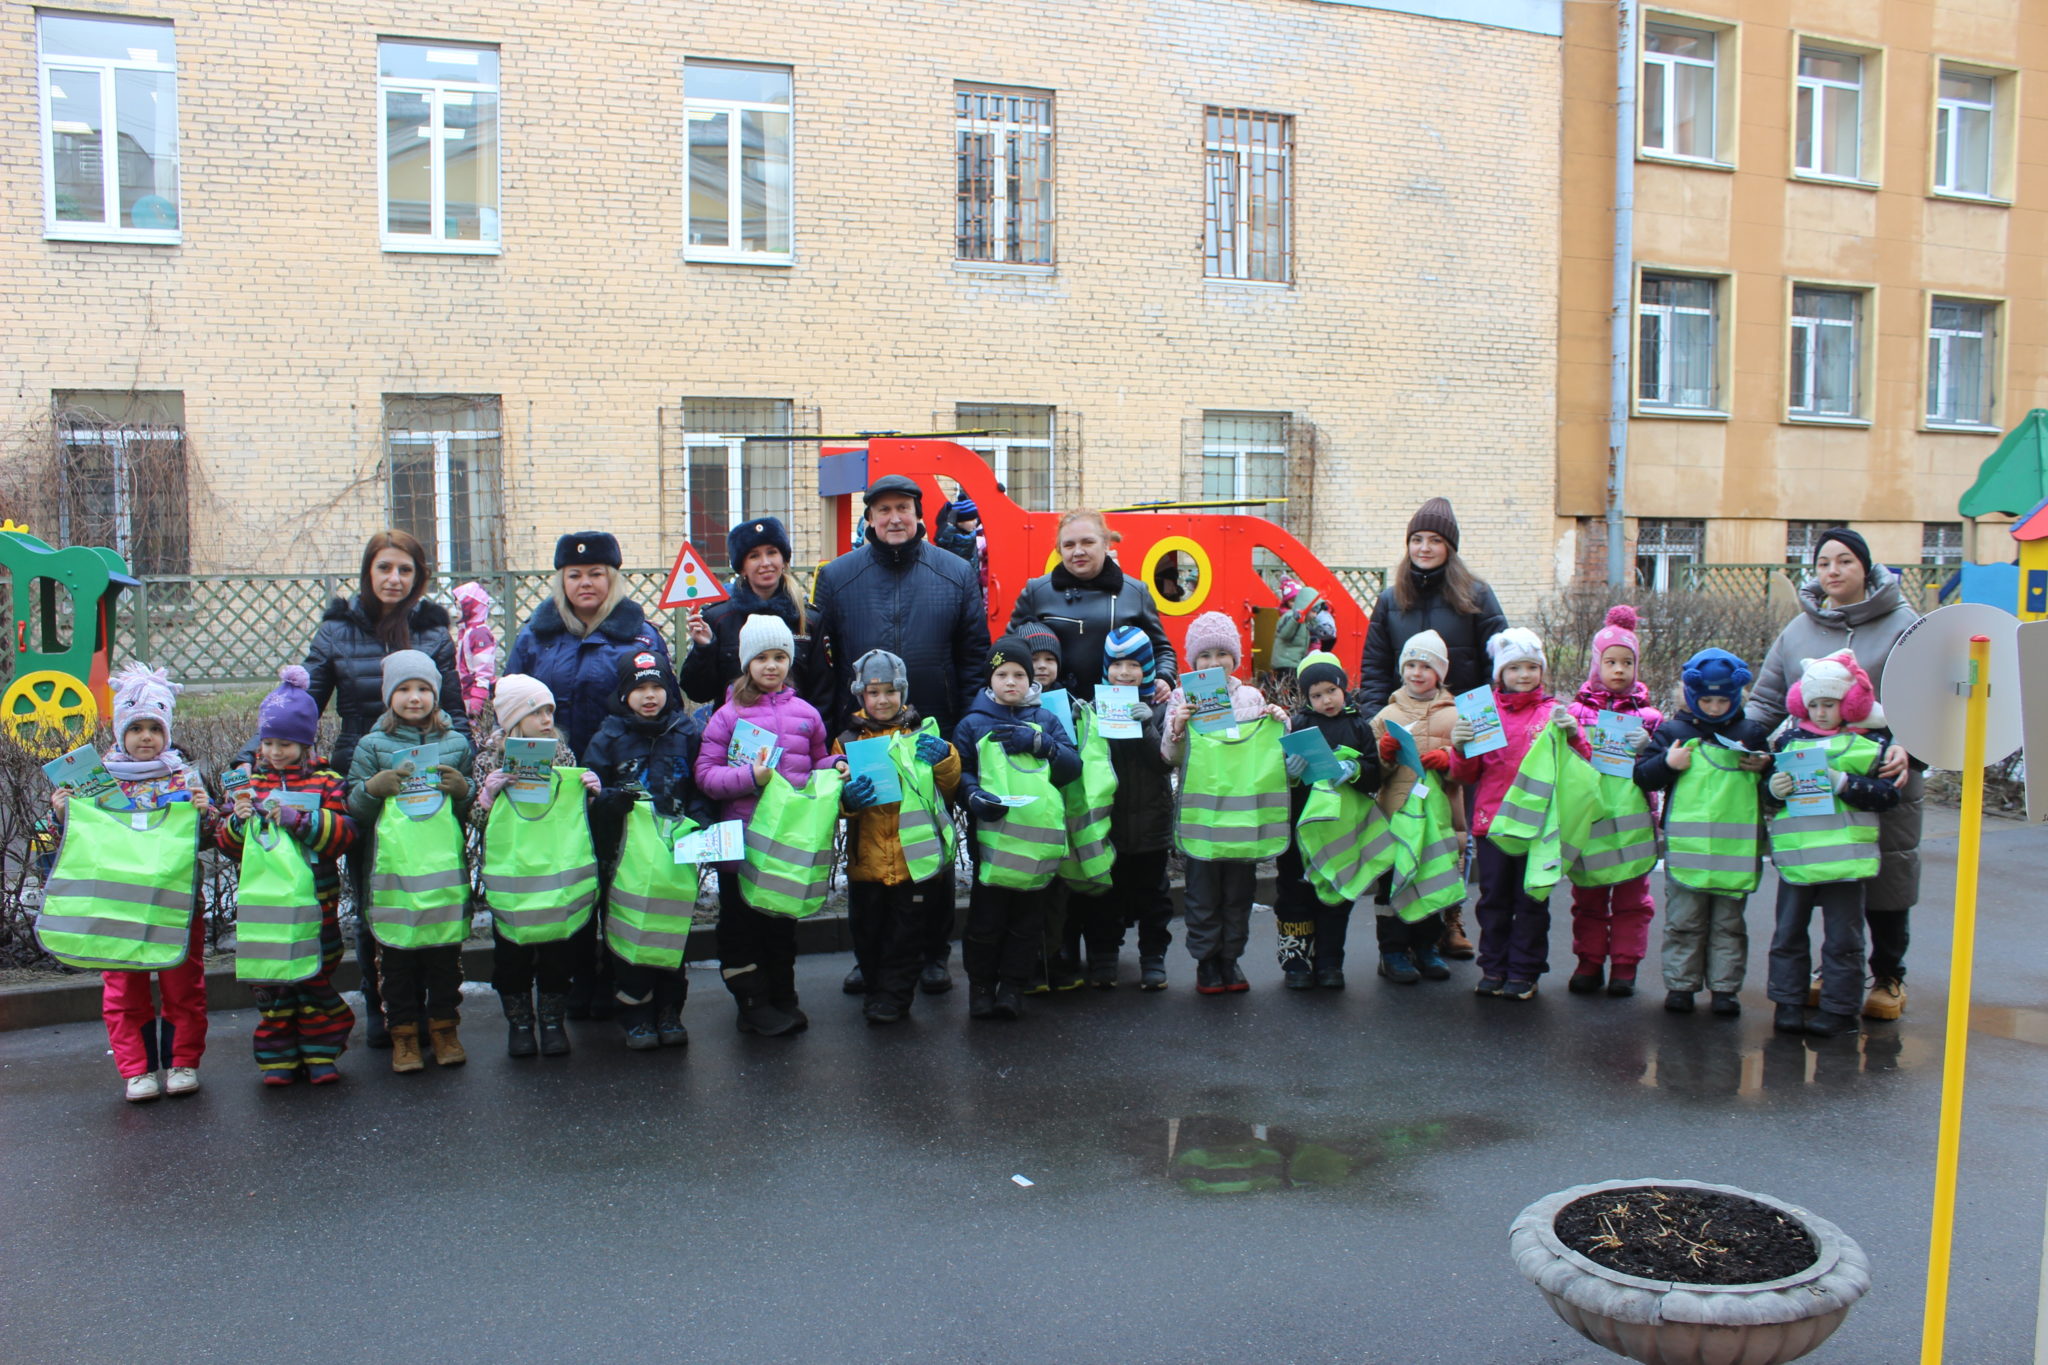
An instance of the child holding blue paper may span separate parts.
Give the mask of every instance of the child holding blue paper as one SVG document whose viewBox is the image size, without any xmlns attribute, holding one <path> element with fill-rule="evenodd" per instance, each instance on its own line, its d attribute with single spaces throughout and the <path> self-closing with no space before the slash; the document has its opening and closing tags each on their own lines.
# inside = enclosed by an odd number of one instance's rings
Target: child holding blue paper
<svg viewBox="0 0 2048 1365">
<path fill-rule="evenodd" d="M 1155 678 L 1155 657 L 1150 638 L 1137 626 L 1113 626 L 1103 645 L 1103 682 L 1109 686 L 1130 688 L 1136 700 L 1123 703 L 1139 728 L 1136 736 L 1117 737 L 1104 730 L 1117 784 L 1111 807 L 1110 842 L 1115 851 L 1110 890 L 1102 895 L 1072 898 L 1069 913 L 1080 923 L 1086 941 L 1089 976 L 1098 989 L 1115 983 L 1117 960 L 1129 925 L 1136 924 L 1141 990 L 1155 991 L 1167 988 L 1166 955 L 1171 943 L 1171 904 L 1162 894 L 1172 828 L 1172 768 L 1160 750 L 1161 710 L 1146 703 Z M 1104 722 L 1112 719 L 1106 701 L 1096 707 Z"/>
<path fill-rule="evenodd" d="M 1043 891 L 1044 911 L 1042 959 L 1027 989 L 1027 994 L 1072 991 L 1086 984 L 1081 965 L 1081 920 L 1069 914 L 1071 891 L 1064 881 L 1057 880 Z M 1059 717 L 1063 710 L 1052 705 L 1046 694 L 1060 692 L 1066 697 L 1065 718 L 1071 720 L 1072 694 L 1068 690 L 1063 650 L 1058 635 L 1038 621 L 1020 623 L 1015 632 L 1031 651 L 1031 673 L 1045 710 Z M 1066 730 L 1069 740 L 1076 736 Z"/>
<path fill-rule="evenodd" d="M 1449 651 L 1439 632 L 1428 629 L 1410 637 L 1399 655 L 1400 685 L 1373 721 L 1376 753 L 1382 774 L 1379 802 L 1381 811 L 1390 818 L 1399 811 L 1422 776 L 1399 762 L 1401 747 L 1386 726 L 1397 723 L 1411 735 L 1422 769 L 1446 794 L 1453 830 L 1462 835 L 1466 827 L 1465 792 L 1452 776 L 1452 736 L 1458 717 L 1456 705 L 1443 680 L 1449 669 Z M 1462 903 L 1410 924 L 1391 909 L 1392 872 L 1381 877 L 1374 890 L 1375 920 L 1381 958 L 1379 975 L 1398 984 L 1412 984 L 1425 976 L 1435 981 L 1449 978 L 1443 958 L 1472 959 L 1476 949 L 1464 933 Z"/>
<path fill-rule="evenodd" d="M 1345 989 L 1345 951 L 1352 905 L 1327 906 L 1310 886 L 1299 847 L 1291 840 L 1275 861 L 1278 883 L 1274 910 L 1278 921 L 1278 959 L 1287 989 Z M 1333 754 L 1348 748 L 1355 757 L 1341 758 L 1339 780 L 1368 795 L 1378 791 L 1382 779 L 1372 727 L 1351 701 L 1347 677 L 1336 656 L 1313 651 L 1300 657 L 1294 673 L 1296 688 L 1308 704 L 1290 718 L 1290 734 L 1315 730 Z M 1298 824 L 1314 784 L 1307 758 L 1290 752 L 1284 765 L 1291 784 L 1290 825 Z"/>
</svg>

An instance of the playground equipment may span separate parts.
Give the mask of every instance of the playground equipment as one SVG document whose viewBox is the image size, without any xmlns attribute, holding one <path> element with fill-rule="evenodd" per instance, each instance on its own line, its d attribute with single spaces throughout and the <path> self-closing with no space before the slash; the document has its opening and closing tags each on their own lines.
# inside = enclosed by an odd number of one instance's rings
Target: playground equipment
<svg viewBox="0 0 2048 1365">
<path fill-rule="evenodd" d="M 121 590 L 139 585 L 120 556 L 108 548 L 79 546 L 53 548 L 13 522 L 0 523 L 0 566 L 8 575 L 13 624 L 13 680 L 0 697 L 0 729 L 37 756 L 51 759 L 90 739 L 101 716 L 112 711 L 109 690 L 114 605 Z"/>
<path fill-rule="evenodd" d="M 1254 551 L 1267 550 L 1328 603 L 1337 629 L 1337 656 L 1353 661 L 1361 656 L 1368 616 L 1337 578 L 1291 533 L 1264 518 L 1240 513 L 1204 512 L 1169 504 L 1154 510 L 1132 508 L 1106 513 L 1106 521 L 1121 537 L 1116 554 L 1123 570 L 1151 588 L 1169 639 L 1182 651 L 1187 623 L 1196 613 L 1218 609 L 1238 623 L 1249 651 L 1254 613 L 1280 609 L 1275 590 L 1256 571 Z M 874 437 L 862 448 L 827 447 L 819 460 L 819 493 L 834 502 L 830 523 L 840 554 L 852 547 L 856 498 L 875 478 L 902 474 L 923 487 L 928 523 L 948 497 L 937 479 L 950 479 L 979 509 L 987 535 L 989 583 L 987 603 L 991 635 L 1000 633 L 1016 598 L 1031 578 L 1047 573 L 1058 563 L 1056 532 L 1062 510 L 1030 512 L 1001 492 L 989 463 L 968 448 L 943 439 Z M 1193 565 L 1197 577 L 1178 601 L 1159 594 L 1154 576 L 1170 553 Z"/>
</svg>

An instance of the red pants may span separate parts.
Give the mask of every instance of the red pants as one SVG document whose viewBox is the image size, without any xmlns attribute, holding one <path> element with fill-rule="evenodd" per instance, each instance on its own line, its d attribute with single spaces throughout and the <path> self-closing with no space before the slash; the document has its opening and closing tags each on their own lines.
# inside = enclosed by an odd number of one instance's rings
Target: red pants
<svg viewBox="0 0 2048 1365">
<path fill-rule="evenodd" d="M 1581 958 L 1625 964 L 1639 963 L 1647 953 L 1650 922 L 1656 910 L 1647 874 L 1609 887 L 1573 887 L 1572 909 L 1574 953 Z"/>
<path fill-rule="evenodd" d="M 158 1066 L 197 1067 L 203 1054 L 208 1024 L 204 972 L 204 917 L 194 914 L 188 955 L 181 965 L 161 971 L 107 971 L 103 973 L 103 1016 L 119 1074 L 125 1079 L 141 1075 Z M 162 1019 L 167 1023 L 170 1040 L 169 1058 L 154 1055 L 157 1049 L 145 1040 L 145 1032 L 157 1035 L 159 1008 L 152 997 L 151 976 L 159 981 Z"/>
</svg>

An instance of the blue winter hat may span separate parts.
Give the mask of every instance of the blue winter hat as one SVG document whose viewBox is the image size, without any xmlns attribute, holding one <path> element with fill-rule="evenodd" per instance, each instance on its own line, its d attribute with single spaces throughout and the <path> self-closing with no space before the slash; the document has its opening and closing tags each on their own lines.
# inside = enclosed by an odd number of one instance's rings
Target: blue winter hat
<svg viewBox="0 0 2048 1365">
<path fill-rule="evenodd" d="M 1113 628 L 1106 637 L 1103 654 L 1105 673 L 1110 662 L 1120 659 L 1130 659 L 1139 663 L 1143 670 L 1143 683 L 1150 684 L 1155 680 L 1155 658 L 1152 643 L 1143 630 L 1134 626 L 1119 626 Z"/>
<path fill-rule="evenodd" d="M 736 571 L 744 562 L 746 557 L 753 549 L 766 546 L 778 549 L 786 566 L 793 557 L 792 544 L 783 523 L 775 516 L 762 516 L 730 528 L 727 539 L 728 562 Z"/>
<path fill-rule="evenodd" d="M 980 515 L 978 508 L 972 499 L 963 495 L 955 500 L 952 505 L 953 513 L 956 521 L 962 519 L 979 519 Z"/>
<path fill-rule="evenodd" d="M 1739 705 L 1744 689 L 1753 681 L 1753 674 L 1745 662 L 1737 656 L 1725 650 L 1710 647 L 1697 652 L 1684 662 L 1681 680 L 1688 709 L 1697 713 L 1697 700 L 1707 696 L 1724 697 Z"/>
</svg>

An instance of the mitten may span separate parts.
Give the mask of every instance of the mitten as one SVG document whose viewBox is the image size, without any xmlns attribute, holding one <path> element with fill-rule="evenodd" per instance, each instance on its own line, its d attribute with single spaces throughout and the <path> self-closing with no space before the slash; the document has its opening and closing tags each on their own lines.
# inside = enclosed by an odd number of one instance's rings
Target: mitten
<svg viewBox="0 0 2048 1365">
<path fill-rule="evenodd" d="M 1471 743 L 1476 736 L 1476 732 L 1470 721 L 1461 717 L 1454 723 L 1451 733 L 1451 738 L 1453 745 L 1461 748 Z"/>
<path fill-rule="evenodd" d="M 1001 800 L 988 792 L 977 790 L 969 799 L 968 803 L 971 814 L 978 820 L 986 822 L 1000 821 L 1006 816 L 1008 808 Z"/>
<path fill-rule="evenodd" d="M 871 776 L 863 774 L 842 787 L 842 803 L 848 810 L 862 810 L 877 804 L 877 795 L 875 785 Z"/>
<path fill-rule="evenodd" d="M 365 781 L 364 788 L 373 798 L 387 800 L 397 795 L 402 788 L 406 777 L 410 775 L 410 764 L 394 769 L 382 770 Z"/>
<path fill-rule="evenodd" d="M 1305 774 L 1309 766 L 1306 756 L 1290 753 L 1285 756 L 1284 763 L 1285 772 L 1290 781 L 1299 782 Z"/>
<path fill-rule="evenodd" d="M 1006 752 L 1012 754 L 1039 754 L 1039 745 L 1043 738 L 1042 732 L 1025 725 L 1011 725 L 1003 729 L 999 736 L 999 743 Z"/>
<path fill-rule="evenodd" d="M 1646 727 L 1630 731 L 1626 742 L 1632 752 L 1640 753 L 1649 744 L 1651 736 L 1649 731 Z"/>
<path fill-rule="evenodd" d="M 309 813 L 300 807 L 279 804 L 266 812 L 277 826 L 295 839 L 303 840 L 310 832 L 311 821 Z"/>
<path fill-rule="evenodd" d="M 489 802 L 511 782 L 511 774 L 506 769 L 498 769 L 487 775 L 481 782 L 481 800 Z"/>
<path fill-rule="evenodd" d="M 1341 774 L 1338 782 L 1348 784 L 1356 780 L 1360 773 L 1361 769 L 1357 761 L 1350 759 L 1340 759 L 1340 766 Z"/>
<path fill-rule="evenodd" d="M 1420 761 L 1424 770 L 1438 772 L 1448 772 L 1454 757 L 1449 750 L 1440 748 L 1427 751 L 1420 755 Z"/>
<path fill-rule="evenodd" d="M 1400 751 L 1399 743 L 1391 733 L 1381 735 L 1378 745 L 1378 751 L 1382 762 L 1391 764 L 1398 758 Z"/>
<path fill-rule="evenodd" d="M 935 766 L 943 762 L 950 752 L 950 745 L 942 738 L 936 735 L 924 734 L 918 738 L 915 748 L 915 755 L 918 760 L 928 765 Z"/>
<path fill-rule="evenodd" d="M 1781 800 L 1788 798 L 1795 791 L 1796 781 L 1791 772 L 1773 772 L 1768 784 L 1768 789 L 1773 796 Z"/>
</svg>

